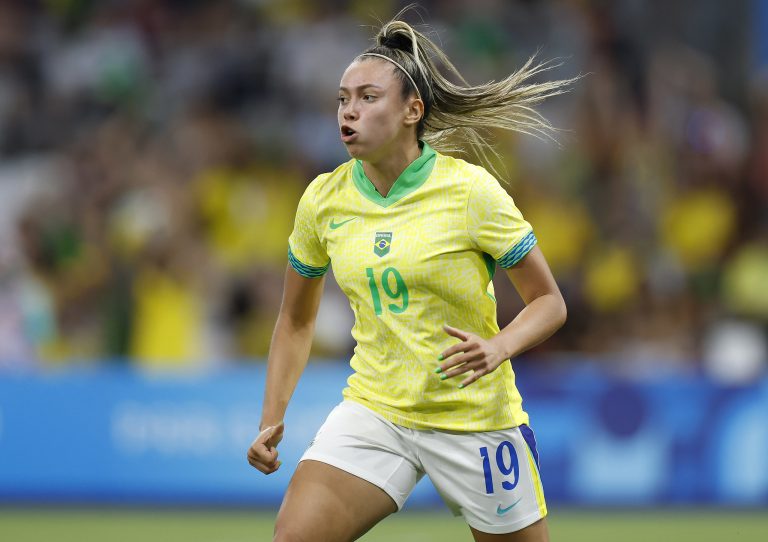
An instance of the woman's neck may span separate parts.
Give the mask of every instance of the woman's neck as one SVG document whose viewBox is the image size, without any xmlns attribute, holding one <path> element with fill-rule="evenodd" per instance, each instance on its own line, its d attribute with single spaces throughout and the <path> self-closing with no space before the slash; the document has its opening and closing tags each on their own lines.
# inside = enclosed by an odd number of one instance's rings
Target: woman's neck
<svg viewBox="0 0 768 542">
<path fill-rule="evenodd" d="M 373 161 L 362 160 L 363 169 L 367 177 L 374 186 L 379 194 L 386 197 L 396 181 L 406 168 L 421 155 L 421 149 L 418 144 L 414 145 L 409 145 L 385 156 L 379 160 Z"/>
</svg>

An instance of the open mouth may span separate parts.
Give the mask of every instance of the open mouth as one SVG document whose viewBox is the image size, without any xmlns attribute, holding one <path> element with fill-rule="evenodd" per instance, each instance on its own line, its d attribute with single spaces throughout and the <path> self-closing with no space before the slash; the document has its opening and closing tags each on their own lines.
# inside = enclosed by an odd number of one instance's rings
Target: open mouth
<svg viewBox="0 0 768 542">
<path fill-rule="evenodd" d="M 357 132 L 345 125 L 341 127 L 341 137 L 342 141 L 346 143 L 354 140 L 357 136 Z"/>
</svg>

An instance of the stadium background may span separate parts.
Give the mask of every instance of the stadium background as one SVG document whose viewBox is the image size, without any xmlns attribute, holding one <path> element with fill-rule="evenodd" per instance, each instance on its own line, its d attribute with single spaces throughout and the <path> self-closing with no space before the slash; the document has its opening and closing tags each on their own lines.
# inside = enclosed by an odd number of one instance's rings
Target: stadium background
<svg viewBox="0 0 768 542">
<path fill-rule="evenodd" d="M 370 26 L 387 19 L 405 3 L 392 0 L 362 1 L 0 0 L 0 537 L 5 540 L 267 540 L 278 501 L 297 459 L 326 413 L 340 397 L 351 349 L 351 313 L 341 291 L 329 280 L 321 307 L 311 364 L 288 412 L 282 472 L 265 478 L 248 467 L 243 456 L 258 424 L 265 355 L 279 304 L 287 238 L 298 198 L 310 179 L 347 158 L 335 122 L 335 92 L 341 72 L 372 35 Z M 548 78 L 587 74 L 570 94 L 545 104 L 541 111 L 561 129 L 560 145 L 496 133 L 510 192 L 533 225 L 569 305 L 569 322 L 553 339 L 514 362 L 540 446 L 555 540 L 716 540 L 735 533 L 743 540 L 763 540 L 768 529 L 768 9 L 766 1 L 433 1 L 420 1 L 423 16 L 470 83 L 500 78 L 535 53 L 564 61 Z M 366 540 L 469 540 L 469 534 L 443 509 L 430 484 L 422 483 L 405 511 L 375 528 Z M 500 322 L 508 322 L 522 306 L 510 284 L 496 275 Z"/>
</svg>

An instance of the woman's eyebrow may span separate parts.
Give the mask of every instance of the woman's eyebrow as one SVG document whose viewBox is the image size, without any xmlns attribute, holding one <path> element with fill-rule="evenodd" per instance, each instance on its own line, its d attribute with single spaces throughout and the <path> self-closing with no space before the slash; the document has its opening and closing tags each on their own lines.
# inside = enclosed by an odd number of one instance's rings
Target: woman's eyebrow
<svg viewBox="0 0 768 542">
<path fill-rule="evenodd" d="M 368 83 L 370 84 L 365 84 L 352 88 L 355 89 L 375 88 L 383 91 L 383 87 L 373 84 Z M 345 91 L 349 91 L 348 87 L 341 86 L 340 85 L 339 90 Z"/>
</svg>

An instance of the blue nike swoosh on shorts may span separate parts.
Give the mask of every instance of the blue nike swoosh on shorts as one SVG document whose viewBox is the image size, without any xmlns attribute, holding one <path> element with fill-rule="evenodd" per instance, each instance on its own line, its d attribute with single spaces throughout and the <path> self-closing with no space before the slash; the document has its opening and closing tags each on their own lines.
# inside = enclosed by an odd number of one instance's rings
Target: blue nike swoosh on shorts
<svg viewBox="0 0 768 542">
<path fill-rule="evenodd" d="M 508 512 L 515 506 L 520 502 L 521 498 L 509 506 L 505 508 L 501 508 L 501 504 L 498 505 L 496 513 L 500 516 L 505 514 Z"/>
</svg>

